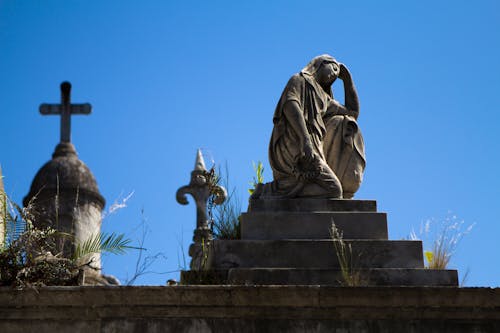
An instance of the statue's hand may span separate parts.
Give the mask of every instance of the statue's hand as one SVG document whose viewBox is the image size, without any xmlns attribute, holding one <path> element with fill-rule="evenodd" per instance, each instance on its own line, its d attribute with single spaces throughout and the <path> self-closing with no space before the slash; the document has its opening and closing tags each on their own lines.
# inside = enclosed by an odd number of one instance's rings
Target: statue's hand
<svg viewBox="0 0 500 333">
<path fill-rule="evenodd" d="M 316 179 L 318 177 L 321 170 L 320 162 L 320 158 L 318 154 L 314 150 L 312 144 L 309 142 L 304 144 L 303 149 L 302 155 L 298 160 L 294 170 L 295 175 L 298 179 L 303 181 Z"/>
<path fill-rule="evenodd" d="M 311 142 L 305 142 L 303 146 L 301 159 L 304 163 L 308 164 L 312 163 L 315 159 L 316 158 L 313 147 Z"/>
<path fill-rule="evenodd" d="M 346 79 L 350 78 L 350 73 L 346 66 L 342 63 L 339 64 L 340 69 L 339 74 L 339 78 L 344 81 Z"/>
</svg>

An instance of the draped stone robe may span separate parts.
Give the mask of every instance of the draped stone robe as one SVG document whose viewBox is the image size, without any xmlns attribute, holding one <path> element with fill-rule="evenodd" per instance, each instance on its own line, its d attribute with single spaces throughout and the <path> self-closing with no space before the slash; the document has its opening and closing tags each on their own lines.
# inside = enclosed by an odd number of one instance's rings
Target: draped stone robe
<svg viewBox="0 0 500 333">
<path fill-rule="evenodd" d="M 303 72 L 293 76 L 287 84 L 277 105 L 273 119 L 274 126 L 269 148 L 269 159 L 273 172 L 274 182 L 263 185 L 261 193 L 256 193 L 256 196 L 289 198 L 294 197 L 306 197 L 351 198 L 361 182 L 365 165 L 363 140 L 355 119 L 349 116 L 332 114 L 327 114 L 327 109 L 336 103 L 330 91 L 325 91 L 316 81 L 313 76 Z M 285 104 L 292 101 L 297 102 L 302 112 L 311 141 L 314 153 L 317 157 L 314 165 L 301 165 L 300 160 L 301 149 L 300 140 L 284 113 Z"/>
</svg>

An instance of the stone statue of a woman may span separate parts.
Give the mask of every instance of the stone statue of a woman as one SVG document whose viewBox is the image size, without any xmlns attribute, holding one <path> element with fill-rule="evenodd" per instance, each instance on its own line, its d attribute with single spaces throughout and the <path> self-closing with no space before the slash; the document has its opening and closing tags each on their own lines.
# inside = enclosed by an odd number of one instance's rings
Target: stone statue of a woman
<svg viewBox="0 0 500 333">
<path fill-rule="evenodd" d="M 299 73 L 291 77 L 283 92 L 276 108 L 273 120 L 274 126 L 269 148 L 269 158 L 273 173 L 274 181 L 258 187 L 252 198 L 283 198 L 306 197 L 337 198 L 352 198 L 361 183 L 365 166 L 364 143 L 356 121 L 359 114 L 359 104 L 356 90 L 347 67 L 328 55 L 322 55 L 315 58 Z M 345 106 L 334 100 L 331 86 L 338 77 L 343 81 L 345 94 Z"/>
</svg>

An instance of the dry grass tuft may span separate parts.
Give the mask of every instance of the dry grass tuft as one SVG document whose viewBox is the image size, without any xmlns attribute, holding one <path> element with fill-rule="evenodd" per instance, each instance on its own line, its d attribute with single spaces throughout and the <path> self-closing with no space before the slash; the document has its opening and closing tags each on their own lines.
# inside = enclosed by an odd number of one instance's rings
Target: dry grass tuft
<svg viewBox="0 0 500 333">
<path fill-rule="evenodd" d="M 465 222 L 458 219 L 456 215 L 450 213 L 442 220 L 431 218 L 421 223 L 419 234 L 418 236 L 413 229 L 410 235 L 410 239 L 415 240 L 422 240 L 425 249 L 424 254 L 426 261 L 426 268 L 433 269 L 446 269 L 462 238 L 471 231 L 475 224 L 465 227 Z"/>
<path fill-rule="evenodd" d="M 361 272 L 356 267 L 355 263 L 353 259 L 353 253 L 351 245 L 344 241 L 342 232 L 338 229 L 333 221 L 332 221 L 330 233 L 335 249 L 339 263 L 341 271 L 343 281 L 341 281 L 341 284 L 349 287 L 358 286 L 362 285 Z"/>
</svg>

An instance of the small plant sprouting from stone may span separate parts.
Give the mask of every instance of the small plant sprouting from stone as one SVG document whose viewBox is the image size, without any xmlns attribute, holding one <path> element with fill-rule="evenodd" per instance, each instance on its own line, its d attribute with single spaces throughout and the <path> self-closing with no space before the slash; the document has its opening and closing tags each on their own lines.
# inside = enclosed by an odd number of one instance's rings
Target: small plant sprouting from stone
<svg viewBox="0 0 500 333">
<path fill-rule="evenodd" d="M 247 190 L 251 196 L 255 191 L 258 184 L 262 184 L 264 183 L 264 179 L 263 175 L 264 169 L 263 165 L 261 161 L 258 161 L 258 163 L 252 162 L 253 167 L 255 175 L 254 174 L 253 181 L 249 184 L 253 187 Z"/>
<path fill-rule="evenodd" d="M 203 237 L 201 243 L 202 257 L 201 266 L 201 270 L 206 270 L 208 267 L 208 260 L 209 252 L 207 247 L 207 243 Z"/>
<path fill-rule="evenodd" d="M 338 229 L 333 221 L 332 222 L 330 232 L 331 237 L 333 241 L 341 272 L 342 278 L 341 284 L 349 287 L 361 285 L 361 276 L 360 271 L 356 269 L 353 257 L 353 253 L 351 244 L 346 243 L 343 238 L 343 233 Z"/>
<path fill-rule="evenodd" d="M 114 234 L 108 235 L 96 235 L 78 246 L 72 258 L 62 258 L 60 253 L 53 253 L 57 243 L 60 239 L 73 237 L 68 234 L 60 232 L 50 227 L 40 228 L 34 227 L 36 208 L 33 203 L 36 199 L 35 195 L 25 208 L 16 204 L 5 195 L 5 201 L 9 209 L 4 209 L 2 214 L 7 231 L 6 243 L 0 250 L 0 286 L 14 286 L 20 288 L 31 286 L 58 285 L 79 285 L 80 270 L 85 266 L 90 266 L 91 262 L 81 263 L 82 256 L 96 252 L 104 252 L 119 253 L 129 248 L 128 241 L 121 235 Z"/>
<path fill-rule="evenodd" d="M 410 240 L 422 240 L 424 247 L 424 256 L 426 263 L 426 268 L 433 269 L 447 269 L 452 256 L 455 252 L 461 239 L 471 231 L 475 224 L 472 224 L 466 227 L 464 220 L 459 220 L 456 215 L 450 213 L 441 221 L 434 218 L 428 219 L 421 224 L 418 236 L 414 229 L 410 234 Z"/>
<path fill-rule="evenodd" d="M 241 239 L 240 228 L 240 222 L 239 218 L 241 214 L 241 204 L 237 196 L 235 186 L 229 192 L 229 173 L 227 163 L 224 172 L 219 167 L 219 172 L 216 172 L 214 166 L 210 169 L 208 178 L 211 188 L 221 185 L 228 190 L 228 194 L 226 200 L 217 206 L 214 202 L 215 196 L 211 196 L 208 202 L 208 213 L 214 238 L 219 239 Z"/>
</svg>

